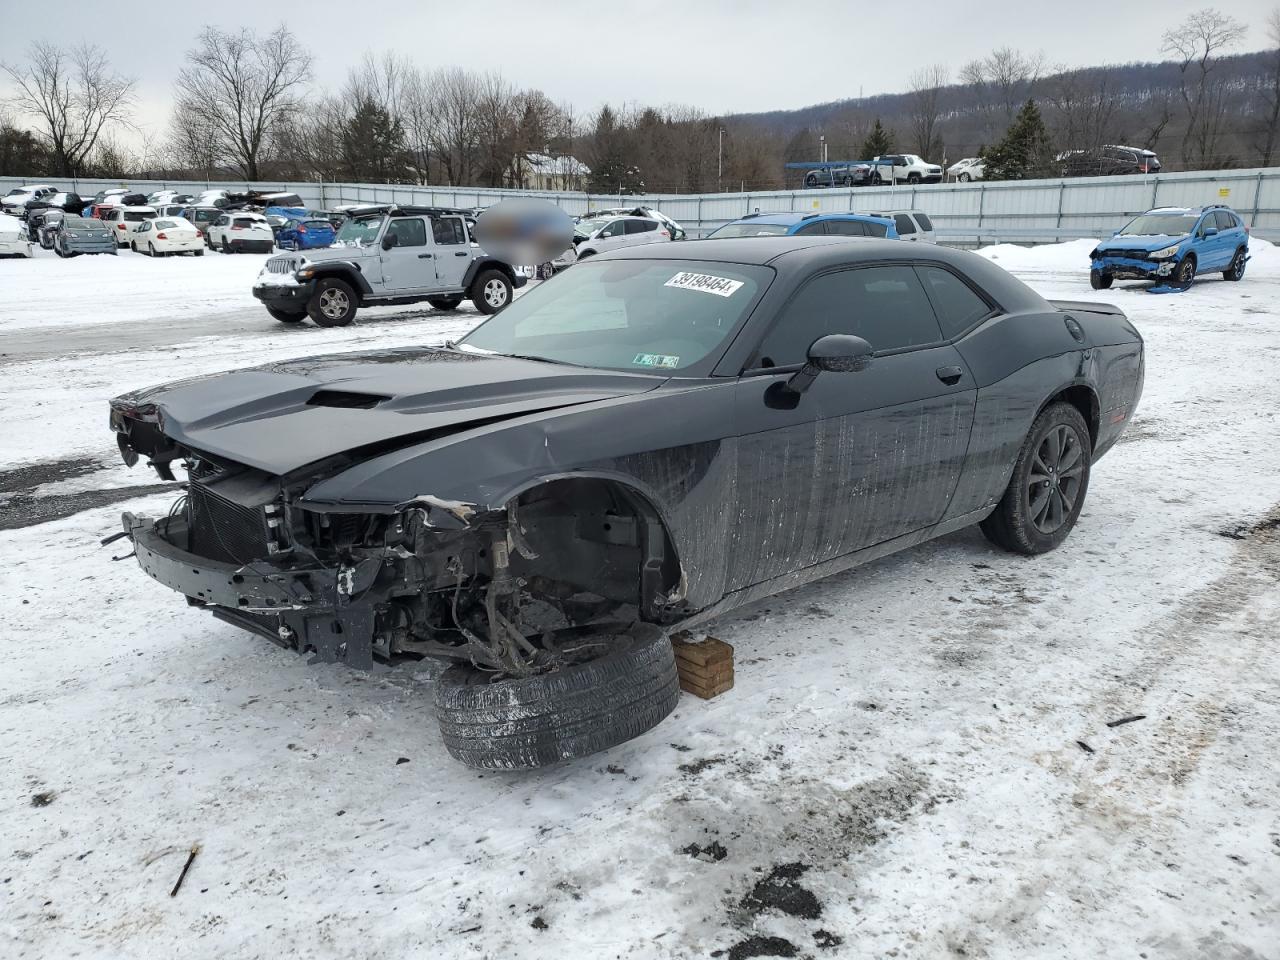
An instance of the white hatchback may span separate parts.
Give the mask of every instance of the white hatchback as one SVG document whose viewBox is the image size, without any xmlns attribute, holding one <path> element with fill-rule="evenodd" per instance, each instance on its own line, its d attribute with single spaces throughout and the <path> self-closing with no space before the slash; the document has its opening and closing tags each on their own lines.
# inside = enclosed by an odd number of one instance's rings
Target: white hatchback
<svg viewBox="0 0 1280 960">
<path fill-rule="evenodd" d="M 134 252 L 145 253 L 151 256 L 166 256 L 176 253 L 191 253 L 197 256 L 204 256 L 204 233 L 182 217 L 162 217 L 140 223 L 134 232 L 131 247 Z"/>
</svg>

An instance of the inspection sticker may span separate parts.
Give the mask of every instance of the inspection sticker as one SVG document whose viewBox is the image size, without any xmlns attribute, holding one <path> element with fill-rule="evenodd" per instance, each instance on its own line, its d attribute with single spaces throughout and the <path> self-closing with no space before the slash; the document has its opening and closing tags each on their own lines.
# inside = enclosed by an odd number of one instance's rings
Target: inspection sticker
<svg viewBox="0 0 1280 960">
<path fill-rule="evenodd" d="M 691 272 L 680 272 L 667 281 L 664 286 L 710 293 L 723 297 L 730 297 L 740 288 L 744 285 L 742 281 Z"/>
<path fill-rule="evenodd" d="M 648 354 L 637 354 L 633 361 L 633 365 L 637 365 L 653 367 L 670 368 L 678 367 L 680 358 L 679 356 Z"/>
</svg>

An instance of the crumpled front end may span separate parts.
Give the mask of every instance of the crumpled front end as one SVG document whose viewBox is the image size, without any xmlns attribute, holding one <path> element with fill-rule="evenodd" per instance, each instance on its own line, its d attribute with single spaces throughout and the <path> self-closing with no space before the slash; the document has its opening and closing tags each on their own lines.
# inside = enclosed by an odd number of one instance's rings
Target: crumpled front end
<svg viewBox="0 0 1280 960">
<path fill-rule="evenodd" d="M 1091 270 L 1116 279 L 1147 280 L 1165 279 L 1173 275 L 1179 262 L 1181 250 L 1178 243 L 1154 251 L 1139 247 L 1114 247 L 1103 244 L 1091 251 Z"/>
</svg>

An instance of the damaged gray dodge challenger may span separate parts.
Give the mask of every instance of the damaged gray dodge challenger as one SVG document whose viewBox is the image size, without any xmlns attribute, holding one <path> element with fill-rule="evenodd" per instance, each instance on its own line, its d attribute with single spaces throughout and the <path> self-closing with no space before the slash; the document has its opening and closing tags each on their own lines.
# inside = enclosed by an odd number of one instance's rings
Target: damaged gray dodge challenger
<svg viewBox="0 0 1280 960">
<path fill-rule="evenodd" d="M 146 457 L 164 479 L 181 463 L 186 490 L 163 519 L 122 518 L 143 571 L 217 617 L 319 660 L 366 668 L 379 659 L 438 658 L 449 664 L 433 687 L 438 718 L 449 753 L 467 764 L 492 768 L 530 767 L 591 753 L 641 734 L 673 711 L 680 690 L 667 630 L 694 625 L 743 604 L 975 524 L 998 546 L 1027 555 L 1050 551 L 1068 536 L 1084 503 L 1092 463 L 1116 442 L 1139 401 L 1144 373 L 1143 339 L 1119 310 L 1103 304 L 1049 301 L 975 253 L 891 241 L 793 237 L 714 240 L 640 247 L 596 257 L 531 290 L 457 343 L 292 360 L 133 392 L 111 400 L 111 423 L 127 463 Z"/>
</svg>

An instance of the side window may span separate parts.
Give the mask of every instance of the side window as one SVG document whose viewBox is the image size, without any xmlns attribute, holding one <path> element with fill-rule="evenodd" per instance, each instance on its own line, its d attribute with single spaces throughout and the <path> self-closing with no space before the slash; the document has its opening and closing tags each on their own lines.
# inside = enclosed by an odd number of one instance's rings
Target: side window
<svg viewBox="0 0 1280 960">
<path fill-rule="evenodd" d="M 759 347 L 757 364 L 764 367 L 803 364 L 812 341 L 829 334 L 850 334 L 863 337 L 879 352 L 932 343 L 941 340 L 941 332 L 924 288 L 910 266 L 883 266 L 842 270 L 817 277 L 807 283 L 786 307 L 778 321 Z"/>
<path fill-rule="evenodd" d="M 941 267 L 921 266 L 916 269 L 927 291 L 945 338 L 951 338 L 963 333 L 978 320 L 991 312 L 989 304 L 957 276 Z"/>
<path fill-rule="evenodd" d="M 438 245 L 453 245 L 464 244 L 466 240 L 461 219 L 454 217 L 433 218 L 431 222 L 434 242 Z"/>
<path fill-rule="evenodd" d="M 1234 216 L 1228 212 L 1223 210 L 1215 211 L 1216 226 L 1222 231 L 1236 229 L 1237 225 Z"/>
<path fill-rule="evenodd" d="M 926 231 L 932 231 L 934 228 L 928 216 L 922 212 L 916 212 L 914 217 L 921 230 Z"/>
<path fill-rule="evenodd" d="M 887 236 L 887 228 L 884 224 L 869 222 L 863 224 L 866 236 L 883 238 Z"/>
<path fill-rule="evenodd" d="M 629 220 L 625 222 L 625 233 L 628 235 L 639 234 L 653 231 L 657 229 L 658 225 L 656 221 Z"/>
<path fill-rule="evenodd" d="M 825 222 L 820 221 L 813 223 L 807 224 L 795 231 L 795 235 L 802 236 L 825 235 L 829 232 L 828 229 L 829 224 Z"/>
<path fill-rule="evenodd" d="M 424 221 L 420 218 L 413 218 L 393 219 L 387 229 L 387 236 L 395 235 L 398 239 L 398 247 L 418 247 L 426 245 L 426 230 Z"/>
<path fill-rule="evenodd" d="M 851 220 L 833 220 L 827 222 L 828 234 L 843 236 L 866 236 L 865 224 L 859 221 Z"/>
<path fill-rule="evenodd" d="M 601 231 L 600 236 L 610 238 L 622 236 L 625 228 L 625 221 L 621 220 L 616 220 Z"/>
<path fill-rule="evenodd" d="M 900 236 L 905 236 L 916 232 L 915 224 L 909 215 L 900 213 L 894 215 L 895 228 Z"/>
<path fill-rule="evenodd" d="M 1212 213 L 1208 214 L 1201 219 L 1195 230 L 1195 236 L 1199 238 L 1203 238 L 1208 227 L 1217 226 Z"/>
</svg>

